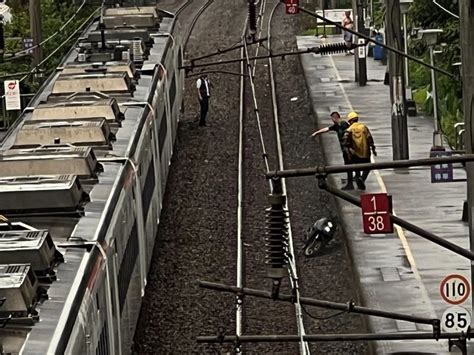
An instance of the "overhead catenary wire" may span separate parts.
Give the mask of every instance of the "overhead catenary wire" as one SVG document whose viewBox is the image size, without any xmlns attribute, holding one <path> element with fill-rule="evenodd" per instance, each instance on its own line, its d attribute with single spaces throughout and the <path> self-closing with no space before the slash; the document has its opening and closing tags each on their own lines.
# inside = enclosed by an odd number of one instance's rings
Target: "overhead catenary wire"
<svg viewBox="0 0 474 355">
<path fill-rule="evenodd" d="M 254 111 L 256 116 L 257 126 L 258 129 L 260 142 L 262 150 L 262 155 L 264 162 L 266 173 L 270 172 L 268 157 L 265 144 L 263 137 L 263 133 L 256 95 L 256 90 L 255 85 L 252 74 L 252 66 L 250 62 L 250 58 L 249 56 L 247 43 L 245 37 L 243 38 L 244 44 L 245 59 L 249 76 L 249 80 L 252 93 L 252 98 L 254 106 Z M 272 188 L 271 181 L 270 183 L 270 188 Z"/>
<path fill-rule="evenodd" d="M 401 56 L 407 58 L 420 64 L 443 74 L 454 79 L 456 79 L 455 75 L 445 70 L 438 67 L 433 66 L 425 62 L 420 59 L 408 54 L 406 54 L 402 51 L 398 49 L 389 46 L 368 36 L 349 28 L 345 28 L 340 24 L 318 14 L 306 9 L 306 8 L 299 6 L 298 7 L 299 10 L 311 16 L 321 20 L 345 31 L 349 32 L 354 35 L 366 40 L 366 42 L 370 42 L 380 46 Z M 284 0 L 279 0 L 282 2 Z"/>
<path fill-rule="evenodd" d="M 11 61 L 19 58 L 20 57 L 27 56 L 29 51 L 33 50 L 42 46 L 48 42 L 62 32 L 71 22 L 79 13 L 85 5 L 87 0 L 83 0 L 83 1 L 79 6 L 78 8 L 70 18 L 54 33 L 39 43 L 33 46 L 23 50 L 10 54 L 9 53 L 9 57 L 4 60 L 5 62 L 7 61 Z"/>
<path fill-rule="evenodd" d="M 84 25 L 88 23 L 100 9 L 101 8 L 99 8 L 94 11 L 93 11 L 89 17 L 82 22 L 76 30 L 51 53 L 33 68 L 24 76 L 19 80 L 20 82 L 25 80 L 28 76 L 36 72 L 38 68 L 42 66 L 45 63 L 65 45 L 82 29 Z"/>
</svg>

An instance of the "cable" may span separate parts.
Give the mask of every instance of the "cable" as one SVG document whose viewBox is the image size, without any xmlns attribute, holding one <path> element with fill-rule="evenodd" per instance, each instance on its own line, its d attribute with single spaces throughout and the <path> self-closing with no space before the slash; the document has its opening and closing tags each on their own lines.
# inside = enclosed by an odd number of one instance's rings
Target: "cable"
<svg viewBox="0 0 474 355">
<path fill-rule="evenodd" d="M 84 6 L 86 4 L 86 0 L 83 0 L 83 1 L 76 11 L 69 20 L 64 23 L 57 31 L 44 40 L 38 44 L 27 49 L 11 54 L 12 57 L 4 60 L 5 62 L 7 61 L 11 61 L 18 58 L 19 57 L 21 57 L 29 55 L 28 52 L 42 46 L 43 45 L 59 34 L 59 33 L 63 31 L 66 26 L 73 20 Z"/>
<path fill-rule="evenodd" d="M 450 11 L 444 7 L 435 0 L 433 0 L 433 3 L 446 12 L 456 18 L 459 19 L 459 16 Z"/>
<path fill-rule="evenodd" d="M 317 320 L 327 320 L 341 315 L 345 313 L 347 313 L 347 311 L 341 311 L 328 316 L 320 317 L 318 317 L 312 314 L 305 308 L 303 304 L 301 304 L 301 307 L 304 313 L 306 314 L 311 318 Z"/>
<path fill-rule="evenodd" d="M 84 25 L 90 21 L 90 20 L 100 8 L 99 8 L 94 11 L 91 14 L 83 23 L 81 23 L 79 27 L 64 41 L 51 53 L 45 58 L 37 65 L 29 71 L 29 73 L 24 76 L 20 79 L 20 82 L 27 78 L 30 75 L 35 72 L 37 68 L 38 68 L 46 62 L 67 43 L 81 30 Z"/>
<path fill-rule="evenodd" d="M 252 97 L 254 105 L 254 109 L 256 117 L 262 151 L 262 155 L 264 160 L 265 167 L 267 172 L 270 172 L 269 167 L 268 156 L 266 151 L 265 142 L 264 142 L 262 129 L 259 112 L 256 96 L 256 90 L 252 74 L 252 66 L 249 59 L 248 47 L 247 46 L 246 39 L 244 36 L 243 40 L 244 44 L 245 58 L 247 65 L 249 75 L 249 79 L 252 93 Z M 271 183 L 269 180 L 270 185 L 271 187 Z"/>
</svg>

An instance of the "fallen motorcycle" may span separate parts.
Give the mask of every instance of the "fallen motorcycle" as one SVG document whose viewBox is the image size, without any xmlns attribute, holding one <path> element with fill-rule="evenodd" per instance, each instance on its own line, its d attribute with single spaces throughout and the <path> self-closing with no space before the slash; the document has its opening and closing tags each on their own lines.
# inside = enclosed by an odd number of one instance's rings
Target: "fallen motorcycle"
<svg viewBox="0 0 474 355">
<path fill-rule="evenodd" d="M 314 257 L 319 255 L 319 254 L 333 238 L 337 229 L 336 225 L 333 221 L 328 218 L 324 217 L 316 221 L 311 228 L 308 229 L 304 235 L 303 241 L 304 243 L 304 255 L 308 257 Z"/>
</svg>

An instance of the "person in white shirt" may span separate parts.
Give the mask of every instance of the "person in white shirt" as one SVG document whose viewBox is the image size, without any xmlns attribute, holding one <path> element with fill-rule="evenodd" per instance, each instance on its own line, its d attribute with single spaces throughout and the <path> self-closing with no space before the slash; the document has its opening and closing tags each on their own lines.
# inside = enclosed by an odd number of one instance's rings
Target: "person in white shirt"
<svg viewBox="0 0 474 355">
<path fill-rule="evenodd" d="M 209 107 L 210 89 L 211 84 L 208 79 L 206 73 L 198 79 L 196 84 L 197 88 L 199 101 L 201 110 L 200 117 L 199 126 L 206 126 L 206 119 Z"/>
</svg>

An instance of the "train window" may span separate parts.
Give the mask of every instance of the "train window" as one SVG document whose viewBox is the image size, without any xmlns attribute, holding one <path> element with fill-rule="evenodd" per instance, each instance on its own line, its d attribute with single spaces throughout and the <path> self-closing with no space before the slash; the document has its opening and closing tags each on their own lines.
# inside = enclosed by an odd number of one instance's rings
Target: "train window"
<svg viewBox="0 0 474 355">
<path fill-rule="evenodd" d="M 170 108 L 171 112 L 173 110 L 174 100 L 175 102 L 176 90 L 176 83 L 175 76 L 173 73 L 173 77 L 171 83 L 169 92 Z"/>
<path fill-rule="evenodd" d="M 150 164 L 147 173 L 142 196 L 143 215 L 145 220 L 146 220 L 151 202 L 151 200 L 153 195 L 152 193 L 155 186 L 155 174 L 154 163 L 151 159 Z"/>
<path fill-rule="evenodd" d="M 167 131 L 167 119 L 166 110 L 163 110 L 162 120 L 161 121 L 159 131 L 158 133 L 159 137 L 159 145 L 160 155 L 163 151 L 163 147 L 166 139 Z"/>
<path fill-rule="evenodd" d="M 119 270 L 118 278 L 119 300 L 120 312 L 122 313 L 123 308 L 125 301 L 131 278 L 133 273 L 134 267 L 137 259 L 139 247 L 138 242 L 137 222 L 135 218 L 134 226 L 133 225 L 121 263 Z"/>
</svg>

